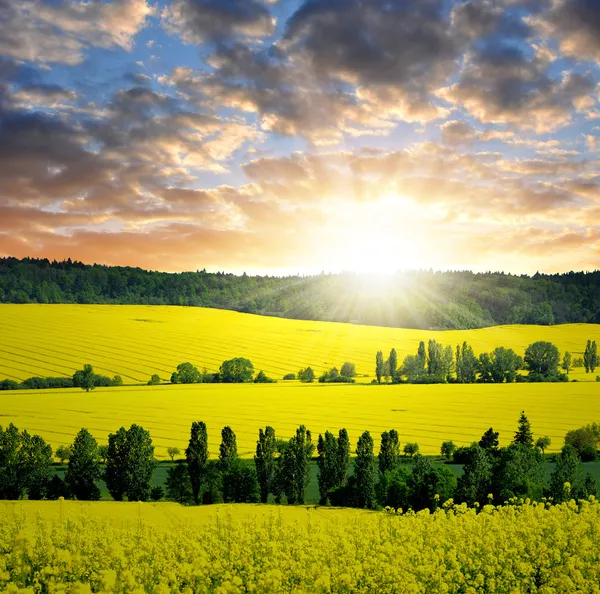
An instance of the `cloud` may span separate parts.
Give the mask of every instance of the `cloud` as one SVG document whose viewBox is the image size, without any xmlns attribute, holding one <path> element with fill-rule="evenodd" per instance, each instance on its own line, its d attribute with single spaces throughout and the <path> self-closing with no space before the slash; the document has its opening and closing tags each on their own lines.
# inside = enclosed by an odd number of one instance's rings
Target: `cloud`
<svg viewBox="0 0 600 594">
<path fill-rule="evenodd" d="M 80 63 L 84 58 L 85 50 L 91 46 L 106 48 L 119 47 L 127 51 L 132 48 L 133 38 L 145 25 L 147 17 L 151 14 L 152 10 L 145 0 L 114 0 L 110 3 L 60 0 L 50 3 L 40 0 L 0 0 L 0 13 L 2 17 L 2 26 L 0 32 L 0 54 L 20 60 L 43 63 L 62 63 L 72 65 Z"/>
<path fill-rule="evenodd" d="M 575 112 L 583 112 L 595 104 L 592 94 L 597 87 L 592 77 L 575 72 L 564 72 L 559 79 L 551 75 L 545 62 L 536 56 L 529 56 L 519 47 L 499 42 L 486 45 L 467 53 L 459 80 L 442 91 L 441 96 L 479 120 L 486 123 L 513 124 L 524 129 L 532 129 L 539 133 L 553 130 L 569 123 Z"/>
<path fill-rule="evenodd" d="M 536 27 L 542 36 L 558 39 L 560 48 L 563 53 L 574 58 L 592 60 L 600 64 L 600 12 L 597 0 L 552 0 L 549 9 L 538 16 L 529 18 L 532 25 Z"/>
<path fill-rule="evenodd" d="M 271 35 L 274 30 L 274 20 L 265 4 L 258 0 L 173 0 L 170 5 L 165 8 L 162 14 L 163 27 L 172 35 L 179 35 L 184 42 L 192 44 L 200 44 L 208 42 L 220 42 L 233 39 L 251 39 Z"/>
</svg>

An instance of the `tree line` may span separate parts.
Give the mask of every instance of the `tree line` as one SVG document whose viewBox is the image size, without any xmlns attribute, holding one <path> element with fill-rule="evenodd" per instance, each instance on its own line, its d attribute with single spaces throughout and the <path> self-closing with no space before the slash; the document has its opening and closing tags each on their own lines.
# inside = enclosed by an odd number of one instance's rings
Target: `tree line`
<svg viewBox="0 0 600 594">
<path fill-rule="evenodd" d="M 600 323 L 600 271 L 549 275 L 517 276 L 498 272 L 478 274 L 466 271 L 446 272 L 421 271 L 399 272 L 388 277 L 386 291 L 374 296 L 361 276 L 349 273 L 282 277 L 237 275 L 202 271 L 171 274 L 128 267 L 91 266 L 69 259 L 61 262 L 38 259 L 0 258 L 0 303 L 86 303 L 172 305 L 212 307 L 288 318 L 344 322 L 397 327 L 432 329 L 467 329 L 502 324 Z"/>
<path fill-rule="evenodd" d="M 302 424 L 289 440 L 278 439 L 271 425 L 259 430 L 253 466 L 239 459 L 235 432 L 229 426 L 223 427 L 217 460 L 209 460 L 207 426 L 202 420 L 192 422 L 185 457 L 169 468 L 165 485 L 152 487 L 151 481 L 156 462 L 150 432 L 135 424 L 110 434 L 107 446 L 100 446 L 88 430 L 80 429 L 71 446 L 57 448 L 56 457 L 69 460 L 63 479 L 52 472 L 53 450 L 40 436 L 20 431 L 12 424 L 5 429 L 0 426 L 0 499 L 40 499 L 75 498 L 81 500 L 99 500 L 101 495 L 98 480 L 103 479 L 112 498 L 117 501 L 141 501 L 167 499 L 187 504 L 268 502 L 271 495 L 275 503 L 303 504 L 311 475 L 310 466 L 316 451 L 317 476 L 320 504 L 370 508 L 435 509 L 450 499 L 474 506 L 521 497 L 539 501 L 546 496 L 557 502 L 573 497 L 585 498 L 596 494 L 596 484 L 592 475 L 583 471 L 582 460 L 596 459 L 600 442 L 600 425 L 592 424 L 568 433 L 549 480 L 545 481 L 544 452 L 551 442 L 546 436 L 535 439 L 529 421 L 522 411 L 511 445 L 499 448 L 499 432 L 489 428 L 479 441 L 467 447 L 456 448 L 450 440 L 442 444 L 441 453 L 448 461 L 465 464 L 458 480 L 447 466 L 434 467 L 430 459 L 418 454 L 418 444 L 406 443 L 402 457 L 400 437 L 395 429 L 382 432 L 378 456 L 374 451 L 374 440 L 367 430 L 358 438 L 352 461 L 350 439 L 344 427 L 336 435 L 328 430 L 314 442 L 310 431 Z M 178 448 L 168 448 L 172 459 L 180 455 Z M 413 463 L 410 471 L 403 462 L 408 455 Z"/>
<path fill-rule="evenodd" d="M 488 383 L 519 382 L 565 382 L 569 380 L 569 372 L 575 367 L 585 367 L 586 373 L 594 373 L 599 364 L 596 341 L 588 340 L 583 358 L 573 359 L 571 352 L 565 352 L 562 358 L 557 347 L 549 341 L 538 341 L 528 345 L 523 358 L 510 348 L 498 347 L 489 353 L 482 353 L 477 357 L 469 344 L 465 341 L 454 349 L 449 345 L 444 346 L 435 340 L 429 340 L 426 346 L 424 341 L 420 341 L 416 355 L 407 355 L 399 366 L 396 349 L 392 349 L 386 360 L 381 350 L 376 353 L 374 384 L 386 380 L 396 383 L 430 384 L 435 383 Z M 518 374 L 520 370 L 528 371 L 527 375 Z M 595 379 L 600 382 L 600 375 Z"/>
</svg>

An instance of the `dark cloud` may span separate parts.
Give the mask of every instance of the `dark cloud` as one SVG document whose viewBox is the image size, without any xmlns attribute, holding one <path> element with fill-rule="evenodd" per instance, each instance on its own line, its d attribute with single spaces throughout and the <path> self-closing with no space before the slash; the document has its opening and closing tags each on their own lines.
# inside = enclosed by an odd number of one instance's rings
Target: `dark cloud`
<svg viewBox="0 0 600 594">
<path fill-rule="evenodd" d="M 575 58 L 594 60 L 600 64 L 600 7 L 597 0 L 552 0 L 549 9 L 532 19 L 532 23 L 537 26 L 542 34 L 559 40 L 561 50 L 566 54 Z"/>
<path fill-rule="evenodd" d="M 515 124 L 522 128 L 530 128 L 541 132 L 555 129 L 568 123 L 574 112 L 587 109 L 595 103 L 592 94 L 596 86 L 592 77 L 574 72 L 564 72 L 559 79 L 551 75 L 546 62 L 538 57 L 529 55 L 520 47 L 502 42 L 490 42 L 468 53 L 458 82 L 445 89 L 442 94 L 448 100 L 483 122 L 494 123 Z"/>
<path fill-rule="evenodd" d="M 162 16 L 165 28 L 172 34 L 180 35 L 185 42 L 199 44 L 207 42 L 221 42 L 237 38 L 253 38 L 270 35 L 274 30 L 274 24 L 272 16 L 264 3 L 258 0 L 173 0 L 170 6 L 165 9 Z"/>
</svg>

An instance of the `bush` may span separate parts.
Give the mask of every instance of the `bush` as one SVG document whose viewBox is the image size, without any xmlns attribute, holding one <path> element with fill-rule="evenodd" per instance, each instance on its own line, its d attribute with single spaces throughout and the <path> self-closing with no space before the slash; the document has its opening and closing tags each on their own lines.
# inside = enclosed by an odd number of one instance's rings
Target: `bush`
<svg viewBox="0 0 600 594">
<path fill-rule="evenodd" d="M 585 445 L 579 453 L 580 458 L 582 462 L 589 462 L 597 460 L 597 453 L 596 448 L 590 445 Z"/>
<path fill-rule="evenodd" d="M 340 371 L 340 375 L 346 377 L 351 378 L 356 376 L 356 367 L 354 363 L 349 362 L 345 362 L 342 366 Z"/>
<path fill-rule="evenodd" d="M 276 383 L 276 380 L 268 377 L 261 369 L 254 380 L 254 383 Z"/>
<path fill-rule="evenodd" d="M 17 382 L 12 380 L 6 379 L 1 381 L 0 382 L 0 390 L 16 390 L 21 389 L 21 385 Z"/>
<path fill-rule="evenodd" d="M 148 382 L 147 386 L 148 385 L 158 385 L 161 383 L 161 379 L 160 378 L 157 374 L 153 374 Z"/>
<path fill-rule="evenodd" d="M 418 443 L 408 443 L 404 446 L 403 450 L 404 454 L 409 456 L 412 457 L 416 454 L 417 454 L 419 450 L 419 446 Z"/>
<path fill-rule="evenodd" d="M 315 376 L 314 372 L 310 366 L 306 368 L 299 370 L 297 377 L 301 382 L 310 383 L 314 381 L 315 377 Z"/>
<path fill-rule="evenodd" d="M 283 380 L 296 380 L 296 374 L 292 373 L 289 373 L 283 376 Z"/>
</svg>

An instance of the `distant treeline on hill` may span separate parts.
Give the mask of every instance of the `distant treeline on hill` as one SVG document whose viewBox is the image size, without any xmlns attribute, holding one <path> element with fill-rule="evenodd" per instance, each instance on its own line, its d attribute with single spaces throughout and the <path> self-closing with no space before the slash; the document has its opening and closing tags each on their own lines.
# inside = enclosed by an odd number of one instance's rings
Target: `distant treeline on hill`
<svg viewBox="0 0 600 594">
<path fill-rule="evenodd" d="M 179 305 L 210 307 L 297 319 L 332 321 L 423 329 L 464 329 L 516 323 L 527 324 L 600 323 L 600 271 L 550 275 L 516 276 L 498 272 L 490 273 L 417 271 L 397 273 L 385 280 L 385 286 L 374 288 L 368 279 L 350 273 L 282 277 L 237 275 L 202 271 L 172 274 L 125 267 L 92 266 L 69 260 L 61 262 L 38 259 L 1 258 L 0 263 L 0 303 L 82 303 Z"/>
</svg>

